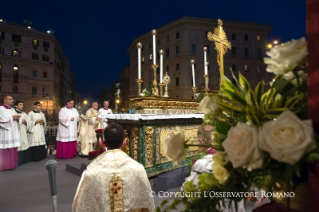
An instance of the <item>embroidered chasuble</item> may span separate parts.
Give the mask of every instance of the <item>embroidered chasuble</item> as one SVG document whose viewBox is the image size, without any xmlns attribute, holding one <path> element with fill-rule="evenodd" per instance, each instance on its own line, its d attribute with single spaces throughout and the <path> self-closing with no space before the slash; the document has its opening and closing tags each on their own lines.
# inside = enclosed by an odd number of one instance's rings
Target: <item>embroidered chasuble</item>
<svg viewBox="0 0 319 212">
<path fill-rule="evenodd" d="M 83 173 L 73 202 L 72 209 L 73 212 L 141 212 L 152 212 L 155 210 L 153 198 L 148 195 L 152 190 L 145 170 L 143 166 L 131 158 L 121 150 L 117 149 L 118 150 L 109 150 L 93 160 Z"/>
<path fill-rule="evenodd" d="M 76 109 L 75 108 L 71 108 L 69 109 L 66 107 L 65 107 L 61 109 L 59 113 L 59 123 L 56 140 L 62 142 L 72 142 L 77 141 L 77 124 L 79 120 L 79 115 Z M 74 120 L 72 122 L 71 119 L 73 116 Z"/>
<path fill-rule="evenodd" d="M 81 149 L 80 153 L 83 155 L 88 155 L 89 151 L 93 151 L 93 144 L 95 144 L 97 140 L 95 130 L 99 129 L 103 129 L 103 120 L 101 119 L 97 120 L 96 118 L 99 114 L 99 111 L 92 108 L 90 108 L 86 113 L 86 115 L 81 115 L 78 129 L 79 135 L 78 140 L 80 143 Z"/>
<path fill-rule="evenodd" d="M 112 110 L 108 108 L 107 109 L 105 108 L 101 108 L 99 109 L 100 115 L 105 114 L 113 114 Z M 107 119 L 103 118 L 104 126 L 104 128 L 107 127 Z"/>
<path fill-rule="evenodd" d="M 22 151 L 27 150 L 30 146 L 29 141 L 27 135 L 28 130 L 32 129 L 31 128 L 31 122 L 28 115 L 25 112 L 17 111 L 18 115 L 22 115 L 21 116 L 19 119 L 19 131 L 20 145 L 18 149 L 18 151 Z M 26 122 L 27 123 L 22 123 L 23 118 Z"/>
<path fill-rule="evenodd" d="M 2 106 L 0 106 L 0 149 L 6 149 L 18 147 L 20 146 L 20 143 L 18 129 L 18 122 L 14 120 L 13 120 L 12 116 L 17 114 L 15 110 L 7 106 L 8 107 Z"/>
<path fill-rule="evenodd" d="M 40 146 L 42 145 L 46 145 L 45 138 L 46 125 L 46 121 L 45 117 L 43 113 L 39 111 L 34 111 L 34 110 L 28 113 L 30 122 L 30 126 L 28 136 L 30 147 Z M 38 121 L 39 119 L 44 120 L 44 124 L 38 123 L 36 123 L 37 119 Z"/>
</svg>

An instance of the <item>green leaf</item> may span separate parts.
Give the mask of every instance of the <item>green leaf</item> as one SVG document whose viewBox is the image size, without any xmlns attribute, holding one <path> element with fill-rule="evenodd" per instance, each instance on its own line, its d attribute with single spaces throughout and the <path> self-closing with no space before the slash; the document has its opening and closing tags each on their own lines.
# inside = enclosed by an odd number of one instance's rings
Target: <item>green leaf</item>
<svg viewBox="0 0 319 212">
<path fill-rule="evenodd" d="M 315 152 L 313 152 L 309 154 L 306 156 L 306 161 L 309 163 L 313 163 L 317 161 L 319 161 L 319 153 Z"/>
<path fill-rule="evenodd" d="M 302 95 L 298 95 L 296 96 L 295 96 L 286 101 L 285 106 L 287 108 L 293 108 L 298 102 L 302 100 L 303 96 L 302 98 Z"/>
<path fill-rule="evenodd" d="M 233 78 L 238 86 L 241 92 L 244 93 L 244 89 L 238 81 L 232 70 L 232 68 L 230 68 L 231 73 Z"/>
<path fill-rule="evenodd" d="M 221 84 L 220 87 L 223 93 L 231 100 L 235 101 L 244 106 L 248 105 L 247 104 L 247 103 L 243 95 L 243 94 L 240 93 L 236 90 L 230 90 L 226 88 L 224 84 Z"/>
<path fill-rule="evenodd" d="M 233 92 L 236 90 L 237 90 L 237 89 L 229 79 L 224 75 L 222 76 L 223 80 L 223 84 L 222 82 L 221 87 L 225 87 L 224 88 Z"/>
<path fill-rule="evenodd" d="M 257 85 L 255 89 L 256 100 L 258 105 L 262 104 L 261 103 L 262 96 L 264 93 L 264 81 L 260 81 Z"/>
<path fill-rule="evenodd" d="M 239 80 L 240 84 L 244 89 L 246 93 L 250 88 L 250 85 L 246 78 L 239 72 Z"/>
</svg>

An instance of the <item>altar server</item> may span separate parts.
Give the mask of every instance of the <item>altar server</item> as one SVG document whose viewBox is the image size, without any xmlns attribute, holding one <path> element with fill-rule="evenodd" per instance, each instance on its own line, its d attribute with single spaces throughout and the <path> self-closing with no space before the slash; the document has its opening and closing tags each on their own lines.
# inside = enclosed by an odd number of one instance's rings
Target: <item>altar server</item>
<svg viewBox="0 0 319 212">
<path fill-rule="evenodd" d="M 151 212 L 155 210 L 153 197 L 150 197 L 151 187 L 144 167 L 139 163 L 120 150 L 121 146 L 125 146 L 126 142 L 124 139 L 124 129 L 118 124 L 112 123 L 104 130 L 105 144 L 108 149 L 108 151 L 104 153 L 91 162 L 87 168 L 83 173 L 73 202 L 72 209 L 73 212 L 106 212 L 117 211 L 128 212 L 132 211 Z"/>
<path fill-rule="evenodd" d="M 112 110 L 109 108 L 109 103 L 106 99 L 103 103 L 103 108 L 101 108 L 99 109 L 100 115 L 109 114 L 113 114 Z M 107 127 L 107 120 L 105 117 L 103 120 L 104 124 L 104 128 Z"/>
<path fill-rule="evenodd" d="M 13 105 L 13 100 L 12 96 L 5 96 L 3 100 L 3 104 L 0 108 L 0 171 L 16 168 L 18 163 L 18 148 L 20 145 L 18 127 L 18 121 L 20 117 L 11 106 Z"/>
<path fill-rule="evenodd" d="M 19 133 L 20 145 L 18 149 L 18 159 L 19 157 L 18 165 L 22 165 L 23 164 L 31 161 L 31 151 L 27 134 L 27 131 L 30 129 L 31 125 L 31 120 L 30 122 L 29 117 L 24 111 L 23 113 L 23 108 L 24 106 L 22 101 L 16 101 L 15 104 L 15 110 L 17 114 L 21 116 L 19 119 Z"/>
<path fill-rule="evenodd" d="M 80 146 L 81 150 L 79 154 L 81 155 L 88 156 L 89 152 L 94 150 L 93 147 L 97 140 L 95 130 L 104 128 L 103 127 L 103 120 L 98 117 L 99 113 L 98 107 L 98 103 L 97 102 L 93 102 L 92 104 L 92 108 L 91 108 L 87 111 L 85 116 L 82 114 L 80 117 L 80 121 L 78 129 L 79 133 L 79 138 Z"/>
<path fill-rule="evenodd" d="M 34 161 L 40 161 L 46 158 L 47 153 L 46 152 L 45 132 L 46 130 L 46 119 L 44 115 L 41 111 L 41 107 L 42 107 L 41 103 L 37 101 L 37 102 L 34 103 L 34 110 L 30 111 L 28 115 L 31 123 L 30 126 L 28 134 L 28 138 L 30 146 L 31 156 L 31 160 Z"/>
<path fill-rule="evenodd" d="M 77 124 L 79 120 L 79 115 L 76 109 L 72 107 L 74 106 L 74 100 L 67 100 L 67 102 L 66 106 L 61 109 L 59 113 L 59 123 L 57 135 L 56 139 L 57 141 L 56 154 L 56 158 L 67 159 L 74 158 L 72 157 L 77 156 Z"/>
</svg>

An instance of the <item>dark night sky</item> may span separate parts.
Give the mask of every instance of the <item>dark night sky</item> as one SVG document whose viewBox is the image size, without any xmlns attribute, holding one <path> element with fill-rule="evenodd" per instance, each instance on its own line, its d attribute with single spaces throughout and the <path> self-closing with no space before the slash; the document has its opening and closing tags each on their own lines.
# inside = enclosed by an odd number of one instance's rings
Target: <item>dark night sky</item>
<svg viewBox="0 0 319 212">
<path fill-rule="evenodd" d="M 124 67 L 129 64 L 129 56 L 126 51 L 131 43 L 136 37 L 184 16 L 191 16 L 209 18 L 220 18 L 226 20 L 266 23 L 274 28 L 270 38 L 276 36 L 286 41 L 292 38 L 298 39 L 306 34 L 306 9 L 304 0 L 195 0 L 112 0 L 27 0 L 0 0 L 0 19 L 22 25 L 24 19 L 33 22 L 33 27 L 40 31 L 54 30 L 55 34 L 61 45 L 65 55 L 70 58 L 72 70 L 76 81 L 75 88 L 85 98 L 95 98 L 101 89 L 110 86 L 113 80 L 119 79 L 119 74 Z"/>
</svg>

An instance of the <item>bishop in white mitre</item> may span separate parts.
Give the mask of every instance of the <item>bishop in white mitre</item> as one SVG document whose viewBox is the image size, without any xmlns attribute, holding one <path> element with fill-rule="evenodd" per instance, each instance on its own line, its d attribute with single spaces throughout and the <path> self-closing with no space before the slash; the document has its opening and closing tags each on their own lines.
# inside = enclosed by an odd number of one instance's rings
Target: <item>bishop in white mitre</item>
<svg viewBox="0 0 319 212">
<path fill-rule="evenodd" d="M 130 157 L 124 152 L 120 150 L 121 146 L 125 146 L 126 142 L 124 139 L 124 129 L 118 124 L 112 123 L 104 130 L 105 144 L 108 150 L 92 161 L 85 171 L 83 173 L 73 201 L 72 212 L 115 212 L 119 211 L 124 212 L 153 212 L 155 208 L 153 198 L 149 195 L 152 191 L 145 169 L 142 165 Z"/>
<path fill-rule="evenodd" d="M 103 115 L 101 116 L 109 114 L 113 114 L 112 110 L 109 108 L 109 103 L 106 99 L 103 103 L 103 108 L 101 108 L 99 109 L 100 115 Z M 108 120 L 105 118 L 103 118 L 104 128 L 108 126 L 107 125 Z"/>
<path fill-rule="evenodd" d="M 80 121 L 78 129 L 79 135 L 78 143 L 79 141 L 80 143 L 80 149 L 81 149 L 79 154 L 87 156 L 89 152 L 94 150 L 94 145 L 97 141 L 95 130 L 104 128 L 103 127 L 103 120 L 98 117 L 99 113 L 98 107 L 98 103 L 93 101 L 92 105 L 92 109 L 91 107 L 86 113 L 84 117 L 83 113 L 80 117 Z"/>
<path fill-rule="evenodd" d="M 23 106 L 24 108 L 23 102 L 18 100 L 18 101 L 15 102 L 15 110 L 17 114 L 21 116 L 19 119 L 19 133 L 20 145 L 18 148 L 18 159 L 19 157 L 18 165 L 22 165 L 23 164 L 31 161 L 31 149 L 29 148 L 30 146 L 27 134 L 28 131 L 31 127 L 31 122 L 28 115 L 24 112 L 23 111 Z"/>
<path fill-rule="evenodd" d="M 5 96 L 3 100 L 3 104 L 0 108 L 0 171 L 17 168 L 18 162 L 18 148 L 20 145 L 18 127 L 18 121 L 20 117 L 11 106 L 13 105 L 13 100 L 12 96 Z"/>
<path fill-rule="evenodd" d="M 46 150 L 45 131 L 46 133 L 46 120 L 45 116 L 41 111 L 41 107 L 42 107 L 41 103 L 37 101 L 37 102 L 34 103 L 34 110 L 30 111 L 28 114 L 30 122 L 30 127 L 28 133 L 28 138 L 30 146 L 31 156 L 31 160 L 34 161 L 40 161 L 46 158 L 47 155 Z"/>
<path fill-rule="evenodd" d="M 56 153 L 56 158 L 64 159 L 68 159 L 72 158 L 77 155 L 77 138 L 78 140 L 77 131 L 77 124 L 79 121 L 79 115 L 76 109 L 77 108 L 73 108 L 74 104 L 74 100 L 67 100 L 67 105 L 60 110 L 59 115 L 59 123 L 56 140 L 57 140 Z"/>
</svg>

